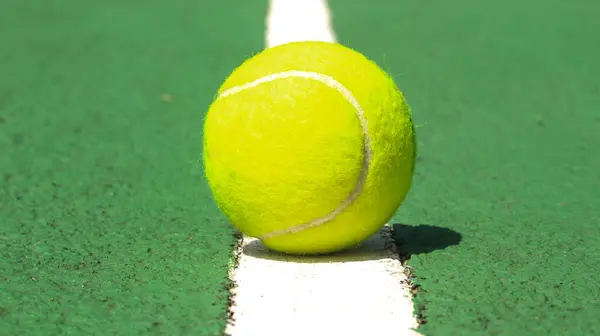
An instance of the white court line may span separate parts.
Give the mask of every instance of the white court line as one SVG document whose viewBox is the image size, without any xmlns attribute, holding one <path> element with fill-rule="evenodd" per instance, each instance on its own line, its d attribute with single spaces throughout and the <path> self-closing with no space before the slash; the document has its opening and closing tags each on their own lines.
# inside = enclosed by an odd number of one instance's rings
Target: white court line
<svg viewBox="0 0 600 336">
<path fill-rule="evenodd" d="M 335 42 L 336 38 L 331 23 L 331 14 L 326 0 L 270 0 L 266 23 L 266 34 L 265 39 L 267 48 L 294 41 L 318 41 Z"/>
<path fill-rule="evenodd" d="M 233 281 L 231 315 L 225 333 L 231 336 L 338 336 L 420 335 L 413 330 L 419 325 L 414 314 L 409 282 L 394 245 L 388 225 L 357 249 L 346 253 L 320 257 L 303 257 L 287 256 L 270 252 L 257 239 L 244 237 L 236 248 L 238 259 L 237 267 L 231 269 L 230 276 Z M 326 0 L 271 0 L 266 23 L 266 48 L 293 41 L 316 40 L 334 42 L 336 38 L 331 25 L 331 16 Z"/>
</svg>

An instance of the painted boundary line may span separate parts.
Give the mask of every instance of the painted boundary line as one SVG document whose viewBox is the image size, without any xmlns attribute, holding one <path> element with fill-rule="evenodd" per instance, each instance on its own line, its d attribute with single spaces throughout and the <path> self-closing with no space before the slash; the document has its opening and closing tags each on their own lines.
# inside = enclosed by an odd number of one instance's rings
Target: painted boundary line
<svg viewBox="0 0 600 336">
<path fill-rule="evenodd" d="M 260 335 L 273 336 L 370 335 L 421 335 L 413 330 L 418 326 L 412 302 L 411 285 L 394 245 L 390 226 L 385 226 L 380 232 L 366 240 L 358 249 L 330 256 L 308 257 L 289 256 L 271 252 L 256 239 L 247 237 L 241 238 L 235 252 L 238 260 L 229 273 L 232 280 L 230 318 L 224 334 L 232 336 L 251 336 Z M 331 16 L 326 0 L 271 0 L 266 22 L 265 44 L 267 48 L 291 41 L 310 40 L 337 41 L 331 25 Z"/>
</svg>

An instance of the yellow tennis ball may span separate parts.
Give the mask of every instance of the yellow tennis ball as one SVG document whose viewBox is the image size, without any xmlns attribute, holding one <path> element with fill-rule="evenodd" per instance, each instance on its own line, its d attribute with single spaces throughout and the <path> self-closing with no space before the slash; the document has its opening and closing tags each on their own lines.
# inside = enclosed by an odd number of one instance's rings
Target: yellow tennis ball
<svg viewBox="0 0 600 336">
<path fill-rule="evenodd" d="M 416 151 L 414 130 L 408 105 L 391 77 L 373 62 L 354 50 L 336 43 L 322 42 L 294 42 L 265 50 L 244 62 L 224 81 L 205 118 L 203 158 L 208 182 L 218 206 L 236 228 L 247 236 L 256 237 L 272 250 L 294 254 L 315 254 L 333 252 L 357 245 L 384 226 L 404 200 L 411 185 Z"/>
</svg>

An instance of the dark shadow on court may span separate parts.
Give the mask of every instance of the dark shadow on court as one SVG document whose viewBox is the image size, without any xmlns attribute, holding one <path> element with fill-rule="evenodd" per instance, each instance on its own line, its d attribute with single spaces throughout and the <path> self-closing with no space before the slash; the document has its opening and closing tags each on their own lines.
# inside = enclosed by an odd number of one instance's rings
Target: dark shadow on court
<svg viewBox="0 0 600 336">
<path fill-rule="evenodd" d="M 451 246 L 459 245 L 462 240 L 462 235 L 458 232 L 451 229 L 437 226 L 423 224 L 417 225 L 398 224 L 392 224 L 393 231 L 392 231 L 394 240 L 400 254 L 405 257 L 427 253 L 429 253 L 447 248 Z"/>
<path fill-rule="evenodd" d="M 252 240 L 243 247 L 243 254 L 250 257 L 276 261 L 302 263 L 327 263 L 354 262 L 392 258 L 398 258 L 397 254 L 391 253 L 390 247 L 396 244 L 401 259 L 405 259 L 411 255 L 431 252 L 459 244 L 462 238 L 461 234 L 450 229 L 429 225 L 422 225 L 412 226 L 401 224 L 395 224 L 384 228 L 361 244 L 353 248 L 338 252 L 322 255 L 289 255 L 270 250 L 257 239 Z"/>
<path fill-rule="evenodd" d="M 260 241 L 256 239 L 252 240 L 243 247 L 243 254 L 250 257 L 276 261 L 300 263 L 328 263 L 355 262 L 381 259 L 390 257 L 385 253 L 387 245 L 394 243 L 390 228 L 384 228 L 361 244 L 353 248 L 333 253 L 318 255 L 290 255 L 270 250 Z"/>
</svg>

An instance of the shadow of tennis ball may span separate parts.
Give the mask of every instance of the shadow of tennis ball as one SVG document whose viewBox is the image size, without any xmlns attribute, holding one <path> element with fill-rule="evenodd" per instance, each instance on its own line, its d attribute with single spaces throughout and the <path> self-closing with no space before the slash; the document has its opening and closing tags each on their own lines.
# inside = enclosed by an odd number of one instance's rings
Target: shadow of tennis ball
<svg viewBox="0 0 600 336">
<path fill-rule="evenodd" d="M 289 255 L 271 250 L 262 244 L 261 240 L 246 237 L 242 252 L 247 256 L 263 259 L 286 262 L 307 263 L 331 263 L 356 262 L 391 258 L 393 255 L 388 247 L 394 244 L 391 232 L 391 228 L 386 226 L 356 247 L 341 251 L 322 255 Z"/>
<path fill-rule="evenodd" d="M 462 240 L 462 235 L 458 232 L 448 228 L 424 224 L 418 225 L 408 225 L 399 223 L 392 225 L 392 232 L 394 240 L 400 254 L 406 257 L 413 255 L 428 253 L 454 246 L 459 245 Z"/>
<path fill-rule="evenodd" d="M 459 233 L 446 228 L 429 225 L 422 225 L 412 226 L 401 224 L 395 224 L 381 228 L 379 232 L 365 240 L 362 244 L 350 249 L 324 255 L 308 255 L 304 256 L 294 255 L 289 255 L 273 251 L 262 244 L 260 239 L 245 237 L 242 253 L 249 257 L 284 262 L 307 263 L 344 263 L 386 259 L 400 259 L 414 254 L 427 253 L 454 245 L 458 245 L 463 237 Z"/>
</svg>

